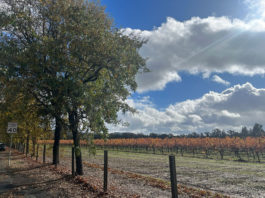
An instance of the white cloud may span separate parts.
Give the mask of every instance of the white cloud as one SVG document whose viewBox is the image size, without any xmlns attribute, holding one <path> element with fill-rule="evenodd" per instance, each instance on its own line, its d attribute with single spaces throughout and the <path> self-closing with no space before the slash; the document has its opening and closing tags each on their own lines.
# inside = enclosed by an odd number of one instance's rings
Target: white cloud
<svg viewBox="0 0 265 198">
<path fill-rule="evenodd" d="M 8 8 L 6 4 L 7 3 L 5 3 L 1 1 L 0 4 L 0 12 L 4 11 Z"/>
<path fill-rule="evenodd" d="M 264 19 L 265 17 L 265 0 L 244 0 L 244 3 L 248 6 L 249 10 L 249 14 L 248 14 L 247 18 L 260 18 Z"/>
<path fill-rule="evenodd" d="M 128 127 L 116 126 L 118 127 L 110 127 L 110 132 L 119 131 L 128 131 L 138 133 L 140 132 L 145 133 L 151 132 L 156 133 L 177 133 L 194 132 L 192 131 L 201 132 L 210 131 L 215 128 L 218 128 L 227 130 L 231 129 L 236 130 L 240 130 L 242 126 L 252 127 L 257 122 L 261 124 L 265 124 L 265 89 L 258 89 L 254 87 L 249 83 L 241 85 L 237 85 L 227 89 L 220 93 L 214 92 L 210 92 L 195 100 L 188 100 L 171 105 L 164 110 L 159 110 L 149 101 L 149 98 L 145 98 L 140 100 L 136 100 L 128 99 L 129 103 L 139 111 L 135 114 L 126 114 L 125 116 L 119 115 L 122 119 L 130 124 Z"/>
<path fill-rule="evenodd" d="M 149 31 L 134 30 L 129 28 L 125 29 L 125 34 L 136 33 L 149 40 L 142 48 L 140 52 L 144 57 L 148 57 L 147 64 L 151 71 L 150 73 L 140 74 L 137 76 L 138 88 L 138 92 L 142 92 L 152 90 L 161 90 L 165 87 L 167 83 L 174 81 L 181 81 L 180 72 L 187 72 L 191 74 L 203 74 L 204 79 L 208 77 L 213 73 L 222 73 L 226 72 L 232 74 L 249 75 L 249 76 L 265 74 L 265 58 L 264 54 L 265 38 L 265 21 L 256 19 L 247 22 L 237 19 L 232 20 L 225 17 L 192 18 L 187 21 L 181 22 L 169 17 L 166 22 L 156 29 Z"/>
<path fill-rule="evenodd" d="M 227 81 L 223 79 L 219 76 L 218 75 L 214 75 L 212 78 L 212 82 L 213 80 L 214 82 L 222 84 L 227 86 L 230 85 L 230 82 Z"/>
</svg>

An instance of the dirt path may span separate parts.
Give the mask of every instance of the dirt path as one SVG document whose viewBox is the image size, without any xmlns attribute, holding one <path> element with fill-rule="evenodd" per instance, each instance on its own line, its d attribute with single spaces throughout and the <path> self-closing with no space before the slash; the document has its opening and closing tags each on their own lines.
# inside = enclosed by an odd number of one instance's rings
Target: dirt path
<svg viewBox="0 0 265 198">
<path fill-rule="evenodd" d="M 47 164 L 43 165 L 36 163 L 32 160 L 25 158 L 25 156 L 17 152 L 13 152 L 12 156 L 11 165 L 12 166 L 8 167 L 8 152 L 0 152 L 0 198 L 26 197 L 31 198 L 63 197 L 69 198 L 76 197 L 95 197 L 96 195 L 86 190 L 83 190 L 80 185 L 70 182 L 69 176 L 58 174 L 48 169 L 52 166 Z"/>
</svg>

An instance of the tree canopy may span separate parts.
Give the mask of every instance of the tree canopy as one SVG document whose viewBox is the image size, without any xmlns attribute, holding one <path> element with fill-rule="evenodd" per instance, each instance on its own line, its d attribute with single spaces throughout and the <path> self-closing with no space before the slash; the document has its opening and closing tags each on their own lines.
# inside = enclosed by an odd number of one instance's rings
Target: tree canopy
<svg viewBox="0 0 265 198">
<path fill-rule="evenodd" d="M 82 175 L 82 161 L 79 146 L 80 132 L 89 131 L 107 133 L 106 122 L 115 124 L 119 122 L 117 115 L 118 112 L 134 111 L 126 102 L 126 98 L 138 87 L 135 80 L 136 73 L 146 71 L 145 60 L 139 54 L 139 50 L 144 43 L 144 41 L 134 36 L 127 36 L 119 29 L 113 26 L 112 19 L 106 15 L 104 9 L 98 2 L 78 0 L 33 0 L 29 1 L 9 0 L 3 0 L 6 8 L 1 10 L 0 25 L 1 30 L 0 47 L 0 76 L 5 79 L 4 83 L 12 79 L 23 88 L 23 94 L 32 96 L 39 106 L 42 112 L 54 118 L 56 125 L 55 130 L 54 163 L 58 163 L 59 141 L 62 127 L 67 126 L 72 131 L 77 157 L 77 173 Z M 64 117 L 68 117 L 67 122 Z"/>
</svg>

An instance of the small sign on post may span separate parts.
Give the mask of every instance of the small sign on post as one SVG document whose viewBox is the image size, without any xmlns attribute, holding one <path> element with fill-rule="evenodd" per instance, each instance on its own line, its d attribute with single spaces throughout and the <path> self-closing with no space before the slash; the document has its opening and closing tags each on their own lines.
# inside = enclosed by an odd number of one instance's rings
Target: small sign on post
<svg viewBox="0 0 265 198">
<path fill-rule="evenodd" d="M 13 122 L 8 122 L 7 133 L 12 134 L 17 133 L 17 123 Z"/>
<path fill-rule="evenodd" d="M 10 139 L 11 137 L 9 151 L 8 166 L 10 166 L 11 154 L 12 142 L 12 138 L 13 134 L 17 133 L 17 123 L 13 122 L 8 122 L 7 133 L 10 134 L 11 134 L 11 135 Z"/>
</svg>

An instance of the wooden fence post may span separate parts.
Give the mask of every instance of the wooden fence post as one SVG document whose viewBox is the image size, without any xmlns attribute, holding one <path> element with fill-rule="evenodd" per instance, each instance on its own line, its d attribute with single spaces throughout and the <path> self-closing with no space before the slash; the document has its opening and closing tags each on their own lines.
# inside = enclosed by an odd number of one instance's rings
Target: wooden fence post
<svg viewBox="0 0 265 198">
<path fill-rule="evenodd" d="M 43 163 L 47 162 L 46 161 L 46 144 L 44 144 L 43 147 Z"/>
<path fill-rule="evenodd" d="M 108 152 L 106 149 L 104 152 L 104 192 L 107 192 L 108 182 Z"/>
<path fill-rule="evenodd" d="M 72 150 L 72 175 L 74 178 L 75 174 L 75 149 L 73 145 Z"/>
<path fill-rule="evenodd" d="M 178 198 L 178 192 L 177 185 L 176 172 L 175 157 L 174 155 L 169 155 L 169 160 L 170 174 L 171 186 L 172 198 Z"/>
</svg>

